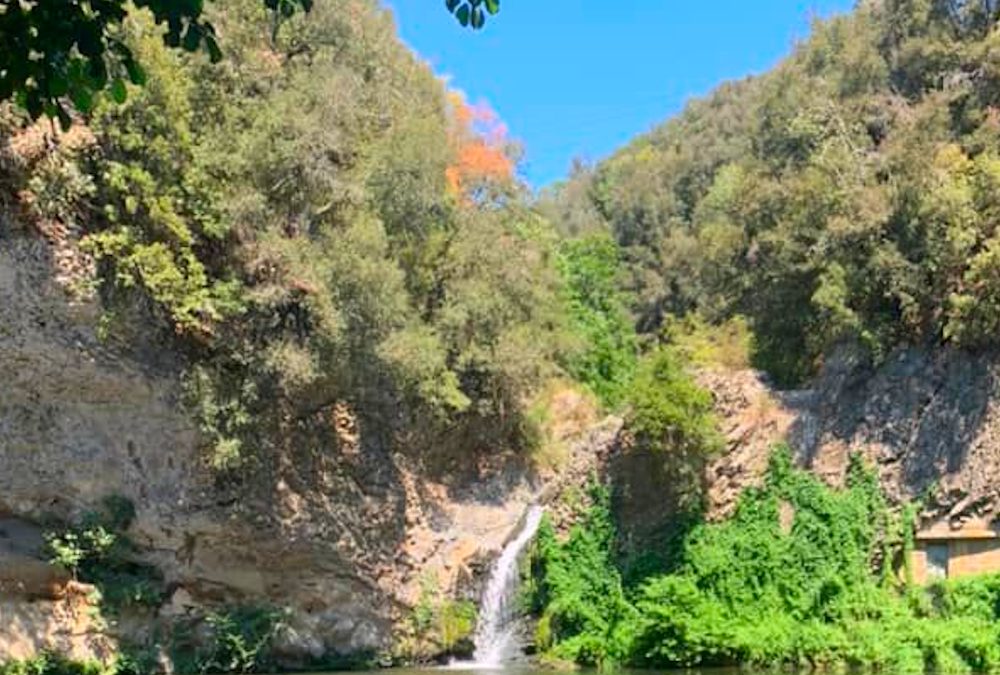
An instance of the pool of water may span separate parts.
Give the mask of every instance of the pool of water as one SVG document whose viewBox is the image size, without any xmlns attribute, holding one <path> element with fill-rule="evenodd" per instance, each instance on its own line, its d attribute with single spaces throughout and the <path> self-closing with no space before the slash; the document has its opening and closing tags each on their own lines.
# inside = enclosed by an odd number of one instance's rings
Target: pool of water
<svg viewBox="0 0 1000 675">
<path fill-rule="evenodd" d="M 493 673 L 497 675 L 567 675 L 567 673 L 577 673 L 581 675 L 598 675 L 598 671 L 585 669 L 573 670 L 554 670 L 526 664 L 515 664 L 492 668 L 482 667 L 459 663 L 450 666 L 418 668 L 397 668 L 369 671 L 360 671 L 355 675 L 443 675 L 447 674 L 468 675 L 489 675 Z M 660 669 L 656 670 L 618 669 L 612 670 L 613 675 L 655 675 L 655 673 L 668 673 L 690 675 L 753 675 L 754 671 L 732 667 L 734 668 L 694 668 L 672 671 Z M 761 675 L 775 672 L 760 670 Z M 338 675 L 336 674 L 313 674 L 317 675 Z"/>
</svg>

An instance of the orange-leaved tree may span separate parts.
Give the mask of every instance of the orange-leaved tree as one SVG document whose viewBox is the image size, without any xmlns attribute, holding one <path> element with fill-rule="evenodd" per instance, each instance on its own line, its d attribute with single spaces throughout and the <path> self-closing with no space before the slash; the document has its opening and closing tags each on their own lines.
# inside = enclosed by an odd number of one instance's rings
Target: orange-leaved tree
<svg viewBox="0 0 1000 675">
<path fill-rule="evenodd" d="M 450 141 L 453 147 L 453 162 L 445 169 L 448 188 L 454 196 L 467 203 L 483 203 L 514 183 L 515 163 L 513 156 L 513 144 L 509 141 L 506 126 L 486 103 L 470 104 L 463 93 L 454 90 L 449 93 L 449 109 L 451 116 Z"/>
</svg>

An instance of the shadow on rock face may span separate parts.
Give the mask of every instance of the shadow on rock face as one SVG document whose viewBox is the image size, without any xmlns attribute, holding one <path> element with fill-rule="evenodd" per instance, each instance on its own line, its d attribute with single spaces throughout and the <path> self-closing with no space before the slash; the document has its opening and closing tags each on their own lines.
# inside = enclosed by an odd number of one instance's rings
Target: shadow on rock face
<svg viewBox="0 0 1000 675">
<path fill-rule="evenodd" d="M 995 399 L 998 385 L 997 355 L 946 349 L 932 351 L 914 348 L 898 351 L 876 369 L 845 350 L 831 359 L 816 383 L 809 404 L 801 409 L 789 435 L 803 464 L 823 475 L 840 473 L 850 452 L 859 451 L 875 464 L 890 497 L 899 500 L 917 497 L 930 488 L 954 489 L 961 493 L 992 492 L 1000 473 L 1000 464 L 988 449 L 1000 447 L 993 431 L 1000 419 Z"/>
</svg>

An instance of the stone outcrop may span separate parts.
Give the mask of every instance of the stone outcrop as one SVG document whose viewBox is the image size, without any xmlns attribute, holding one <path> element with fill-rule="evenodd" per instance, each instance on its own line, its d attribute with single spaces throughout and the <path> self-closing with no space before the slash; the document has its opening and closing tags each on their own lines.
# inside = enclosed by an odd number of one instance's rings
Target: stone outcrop
<svg viewBox="0 0 1000 675">
<path fill-rule="evenodd" d="M 32 523 L 75 522 L 110 495 L 127 498 L 137 510 L 128 535 L 137 545 L 142 562 L 162 572 L 168 596 L 159 617 L 171 621 L 227 604 L 269 604 L 289 609 L 288 629 L 278 645 L 290 665 L 305 665 L 312 659 L 378 652 L 391 648 L 395 627 L 404 623 L 431 583 L 442 598 L 467 588 L 501 546 L 548 479 L 530 470 L 514 452 L 472 453 L 462 467 L 422 465 L 416 454 L 373 432 L 379 425 L 340 401 L 316 412 L 276 451 L 274 463 L 258 468 L 250 482 L 237 488 L 217 483 L 204 463 L 203 440 L 182 402 L 179 358 L 151 342 L 107 343 L 98 339 L 99 311 L 93 302 L 69 292 L 54 269 L 61 264 L 60 247 L 40 236 L 15 233 L 10 221 L 0 223 L 0 471 L 0 523 L 18 523 L 0 543 L 0 618 L 17 611 L 19 631 L 0 643 L 0 660 L 67 643 L 59 635 L 88 636 L 101 628 L 74 624 L 50 588 L 67 585 L 67 579 L 48 566 Z M 107 643 L 83 637 L 71 644 L 76 655 L 93 641 L 92 655 L 100 658 Z"/>
<path fill-rule="evenodd" d="M 93 611 L 93 588 L 84 584 L 75 583 L 67 572 L 48 563 L 42 554 L 44 542 L 39 528 L 18 518 L 0 518 L 0 654 L 8 658 L 24 659 L 44 649 L 56 650 L 77 659 L 105 661 L 111 657 L 114 645 L 105 634 Z"/>
<path fill-rule="evenodd" d="M 860 452 L 877 467 L 883 486 L 896 502 L 924 496 L 931 511 L 956 519 L 994 511 L 1000 491 L 1000 361 L 995 354 L 974 354 L 953 349 L 906 349 L 894 354 L 874 370 L 847 349 L 829 362 L 792 429 L 791 438 L 804 464 L 835 483 L 842 475 L 850 452 Z"/>
<path fill-rule="evenodd" d="M 808 391 L 774 391 L 763 376 L 753 371 L 702 373 L 702 383 L 713 391 L 728 441 L 728 451 L 711 463 L 709 474 L 711 512 L 718 517 L 729 512 L 742 488 L 757 483 L 766 468 L 768 447 L 787 440 L 800 463 L 833 485 L 842 483 L 851 453 L 859 453 L 875 467 L 888 497 L 896 503 L 922 498 L 928 508 L 925 518 L 965 519 L 994 516 L 1000 501 L 1000 360 L 994 354 L 974 354 L 953 349 L 930 350 L 911 348 L 896 352 L 876 368 L 848 348 L 834 355 Z"/>
<path fill-rule="evenodd" d="M 18 660 L 31 658 L 43 650 L 55 652 L 75 660 L 109 662 L 115 653 L 115 644 L 106 634 L 103 625 L 94 618 L 94 613 L 84 597 L 70 597 L 59 600 L 38 600 L 28 603 L 18 599 L 0 596 L 0 660 Z"/>
<path fill-rule="evenodd" d="M 723 518 L 731 513 L 741 492 L 747 487 L 757 485 L 766 470 L 771 450 L 775 444 L 786 440 L 799 415 L 796 402 L 802 398 L 799 393 L 776 392 L 769 386 L 761 373 L 751 370 L 728 371 L 718 370 L 706 370 L 698 373 L 699 384 L 713 393 L 715 410 L 725 441 L 724 451 L 710 461 L 706 469 L 706 497 L 709 519 L 716 520 Z"/>
</svg>

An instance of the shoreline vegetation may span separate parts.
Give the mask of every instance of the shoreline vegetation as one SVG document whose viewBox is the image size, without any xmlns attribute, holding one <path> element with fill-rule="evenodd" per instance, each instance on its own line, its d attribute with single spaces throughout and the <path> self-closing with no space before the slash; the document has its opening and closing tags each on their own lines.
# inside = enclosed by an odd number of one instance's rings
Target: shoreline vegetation
<svg viewBox="0 0 1000 675">
<path fill-rule="evenodd" d="M 645 559 L 623 559 L 617 555 L 614 523 L 607 489 L 594 485 L 594 504 L 564 542 L 543 524 L 535 550 L 528 604 L 539 617 L 536 638 L 543 659 L 601 667 L 679 668 L 727 666 L 788 667 L 815 670 L 868 669 L 893 672 L 992 672 L 1000 667 L 1000 575 L 994 574 L 917 586 L 909 582 L 908 553 L 913 550 L 913 508 L 894 511 L 887 507 L 873 473 L 854 456 L 843 490 L 832 489 L 808 472 L 794 468 L 788 448 L 775 449 L 763 487 L 746 490 L 733 517 L 721 523 L 699 523 L 675 536 L 676 550 L 644 552 Z"/>
</svg>

